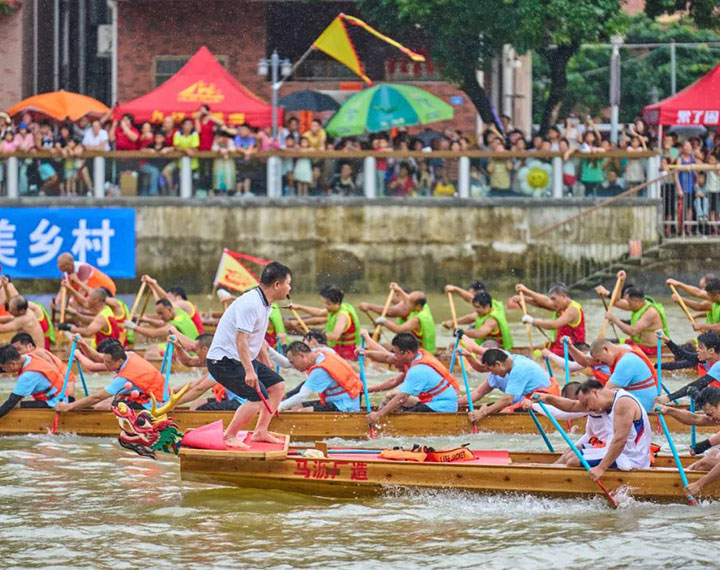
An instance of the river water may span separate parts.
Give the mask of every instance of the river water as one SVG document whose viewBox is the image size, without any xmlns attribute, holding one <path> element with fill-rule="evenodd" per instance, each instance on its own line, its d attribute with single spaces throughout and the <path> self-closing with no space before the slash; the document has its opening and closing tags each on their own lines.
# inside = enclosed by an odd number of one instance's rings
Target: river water
<svg viewBox="0 0 720 570">
<path fill-rule="evenodd" d="M 720 504 L 705 500 L 699 508 L 634 501 L 631 497 L 622 497 L 620 510 L 612 511 L 602 499 L 542 499 L 519 494 L 482 496 L 455 492 L 412 492 L 390 488 L 382 497 L 358 500 L 337 500 L 282 492 L 235 489 L 180 482 L 177 458 L 165 456 L 156 461 L 131 454 L 111 439 L 36 435 L 0 438 L 0 551 L 3 567 L 186 568 L 282 568 L 309 567 L 466 568 L 482 566 L 486 568 L 586 568 L 592 565 L 601 568 L 716 567 L 716 536 L 720 531 Z M 544 442 L 536 435 L 479 434 L 461 438 L 430 438 L 422 442 L 437 446 L 470 442 L 474 448 L 542 451 Z M 679 311 L 670 310 L 672 336 L 683 341 L 693 335 Z M 599 303 L 588 303 L 589 337 L 594 336 L 601 313 Z M 373 442 L 373 446 L 415 443 L 412 439 L 387 438 Z M 90 391 L 105 385 L 107 376 L 89 375 Z M 438 320 L 449 315 L 439 295 L 433 308 Z M 690 377 L 676 376 L 666 378 L 671 391 Z M 172 384 L 180 385 L 196 374 L 179 374 Z M 0 386 L 3 399 L 13 384 L 5 378 Z M 677 435 L 676 444 L 685 450 L 689 435 Z M 524 330 L 517 323 L 512 327 L 520 345 Z M 370 382 L 379 382 L 385 375 L 372 372 Z M 287 384 L 294 385 L 301 377 L 290 373 Z M 553 443 L 562 448 L 560 436 L 552 435 Z M 458 301 L 459 315 L 468 307 Z M 482 380 L 473 373 L 471 385 Z M 443 342 L 450 342 L 449 334 L 443 333 Z M 654 437 L 667 450 L 664 439 Z"/>
</svg>

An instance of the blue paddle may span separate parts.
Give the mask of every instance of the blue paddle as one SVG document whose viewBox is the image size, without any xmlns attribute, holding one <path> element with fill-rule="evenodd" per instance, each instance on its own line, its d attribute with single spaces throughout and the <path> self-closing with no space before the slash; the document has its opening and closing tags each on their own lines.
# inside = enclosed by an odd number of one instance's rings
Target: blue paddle
<svg viewBox="0 0 720 570">
<path fill-rule="evenodd" d="M 696 444 L 696 427 L 694 423 L 691 427 L 691 447 L 694 448 Z M 689 411 L 692 413 L 695 413 L 696 406 L 695 405 L 695 399 L 692 397 L 690 397 Z"/>
<path fill-rule="evenodd" d="M 163 398 L 166 402 L 169 398 L 169 383 L 171 370 L 173 350 L 174 346 L 171 342 L 166 343 L 165 360 L 164 364 L 166 369 L 164 371 L 165 375 L 165 379 L 163 393 Z M 173 336 L 170 340 L 175 340 Z"/>
<path fill-rule="evenodd" d="M 468 408 L 470 412 L 474 411 L 471 392 L 465 365 L 462 356 L 462 348 L 457 346 L 456 342 L 456 352 L 459 353 L 461 370 L 466 393 L 468 402 Z M 472 422 L 473 429 L 473 433 L 478 433 L 478 430 L 476 422 Z"/>
<path fill-rule="evenodd" d="M 89 394 L 87 386 L 81 364 L 79 360 L 75 360 L 76 363 L 78 371 L 82 384 L 85 396 L 87 397 Z"/>
<path fill-rule="evenodd" d="M 460 340 L 461 340 L 462 334 L 458 328 L 455 333 L 456 338 L 453 350 L 451 357 L 449 368 L 449 372 L 452 374 L 457 356 L 457 352 Z"/>
<path fill-rule="evenodd" d="M 669 445 L 682 482 L 683 486 L 687 487 L 689 483 L 681 461 L 679 457 L 671 435 L 659 406 L 656 406 L 655 410 L 656 412 Z M 688 503 L 693 506 L 697 504 L 693 496 L 689 495 L 688 498 Z"/>
<path fill-rule="evenodd" d="M 360 376 L 363 386 L 364 395 L 367 413 L 370 414 L 371 412 L 371 405 L 369 395 L 368 386 L 365 374 L 364 363 L 364 355 L 360 354 L 359 353 L 358 357 Z M 374 427 L 371 423 L 369 427 L 370 433 L 370 438 L 375 439 Z M 361 338 L 361 349 L 364 349 L 365 345 L 364 338 Z"/>
<path fill-rule="evenodd" d="M 544 361 L 545 361 L 549 376 L 553 378 L 553 374 L 552 370 L 551 365 L 548 358 L 546 357 L 544 357 Z"/>
<path fill-rule="evenodd" d="M 283 353 L 282 344 L 279 336 L 278 334 L 277 339 L 276 346 L 278 353 L 282 355 Z M 276 371 L 275 369 L 276 374 L 279 374 L 280 370 L 280 366 L 278 363 L 276 366 Z"/>
<path fill-rule="evenodd" d="M 567 338 L 563 338 L 564 365 L 565 371 L 565 382 L 566 386 L 570 381 L 569 362 L 568 346 L 568 342 Z"/>
<path fill-rule="evenodd" d="M 60 395 L 59 402 L 66 402 L 66 392 L 77 345 L 77 340 L 73 338 L 67 367 Z M 57 433 L 57 427 L 59 419 L 59 412 L 56 411 L 55 414 L 51 431 L 52 435 Z"/>
<path fill-rule="evenodd" d="M 558 422 L 550 413 L 543 402 L 539 400 L 539 395 L 535 394 L 533 397 L 538 403 L 545 414 L 578 458 L 583 467 L 590 473 L 591 468 L 587 461 L 566 432 L 562 428 Z M 601 481 L 595 481 L 599 487 L 607 498 L 610 503 L 614 508 L 618 507 L 617 503 L 614 498 L 607 490 Z"/>
<path fill-rule="evenodd" d="M 548 449 L 551 453 L 555 452 L 554 448 L 550 441 L 539 420 L 536 415 L 535 411 L 531 409 L 528 410 L 535 425 L 543 439 Z"/>
</svg>

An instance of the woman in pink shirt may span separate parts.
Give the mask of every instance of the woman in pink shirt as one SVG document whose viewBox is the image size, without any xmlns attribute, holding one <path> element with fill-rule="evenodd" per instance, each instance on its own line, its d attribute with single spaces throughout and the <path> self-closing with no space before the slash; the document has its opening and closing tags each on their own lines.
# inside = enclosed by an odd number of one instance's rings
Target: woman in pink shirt
<svg viewBox="0 0 720 570">
<path fill-rule="evenodd" d="M 0 144 L 0 154 L 10 154 L 15 152 L 18 148 L 18 142 L 16 142 L 15 133 L 11 129 L 7 129 L 4 134 L 4 138 Z"/>
</svg>

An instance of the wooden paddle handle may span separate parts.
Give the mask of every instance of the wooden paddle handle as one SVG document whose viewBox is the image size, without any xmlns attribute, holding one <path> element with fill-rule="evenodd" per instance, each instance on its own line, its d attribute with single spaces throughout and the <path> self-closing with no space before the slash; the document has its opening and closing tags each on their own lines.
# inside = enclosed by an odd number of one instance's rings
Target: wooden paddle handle
<svg viewBox="0 0 720 570">
<path fill-rule="evenodd" d="M 453 322 L 454 329 L 457 330 L 458 328 L 458 324 L 456 311 L 454 303 L 454 299 L 451 291 L 448 291 L 447 294 L 450 308 Z"/>
<path fill-rule="evenodd" d="M 129 320 L 132 320 L 133 316 L 134 316 L 144 292 L 147 285 L 146 282 L 142 282 L 137 294 L 136 295 L 134 302 L 129 314 Z"/>
<path fill-rule="evenodd" d="M 294 317 L 298 322 L 303 330 L 303 331 L 306 335 L 308 333 L 310 329 L 309 328 L 298 313 L 295 308 L 290 309 Z"/>
<path fill-rule="evenodd" d="M 381 316 L 386 318 L 387 313 L 392 302 L 392 299 L 395 291 L 391 290 L 388 296 L 382 311 Z M 376 343 L 379 339 L 382 326 L 381 325 L 377 325 L 373 333 L 372 338 Z"/>
<path fill-rule="evenodd" d="M 534 346 L 532 338 L 531 326 L 529 323 L 525 323 L 525 326 L 528 338 L 531 354 L 534 352 Z M 527 311 L 524 294 L 521 290 L 519 294 L 521 308 L 523 313 L 523 316 L 527 315 Z"/>
<path fill-rule="evenodd" d="M 669 285 L 671 290 L 677 297 L 677 302 L 693 326 L 695 324 L 695 320 L 681 296 L 678 294 L 677 290 L 674 285 Z"/>
<path fill-rule="evenodd" d="M 65 317 L 67 305 L 67 291 L 65 287 L 61 285 L 61 294 L 60 305 L 61 303 L 60 312 L 60 323 L 65 323 Z"/>
<path fill-rule="evenodd" d="M 618 276 L 614 289 L 613 289 L 609 305 L 608 306 L 607 312 L 611 312 L 619 296 L 623 286 L 625 279 L 624 277 Z M 603 322 L 598 338 L 604 338 L 606 329 L 609 322 L 606 316 Z"/>
</svg>

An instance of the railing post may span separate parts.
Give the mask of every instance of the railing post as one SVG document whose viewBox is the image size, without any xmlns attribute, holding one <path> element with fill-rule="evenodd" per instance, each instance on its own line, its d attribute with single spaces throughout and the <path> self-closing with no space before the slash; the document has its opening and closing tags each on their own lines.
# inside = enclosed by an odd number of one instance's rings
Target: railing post
<svg viewBox="0 0 720 570">
<path fill-rule="evenodd" d="M 281 159 L 277 156 L 271 156 L 267 159 L 266 168 L 267 190 L 267 196 L 270 198 L 278 198 L 282 196 L 282 186 L 281 163 Z"/>
<path fill-rule="evenodd" d="M 181 159 L 180 184 L 180 197 L 185 198 L 192 198 L 192 175 L 191 160 L 189 156 L 183 156 Z"/>
<path fill-rule="evenodd" d="M 470 198 L 470 159 L 465 156 L 459 158 L 458 196 L 461 198 Z"/>
<path fill-rule="evenodd" d="M 647 176 L 649 180 L 657 179 L 660 175 L 660 155 L 654 155 L 648 159 Z M 661 197 L 661 182 L 660 181 L 649 184 L 648 193 L 648 197 L 658 199 Z"/>
<path fill-rule="evenodd" d="M 552 159 L 552 198 L 563 198 L 563 159 L 561 156 L 557 156 Z"/>
<path fill-rule="evenodd" d="M 16 156 L 9 156 L 5 164 L 6 165 L 7 195 L 8 198 L 19 198 L 18 177 L 18 172 L 19 162 Z"/>
<path fill-rule="evenodd" d="M 93 160 L 93 193 L 96 198 L 101 198 L 105 197 L 105 182 L 106 174 L 105 170 L 106 162 L 105 157 L 101 156 L 96 156 Z"/>
<path fill-rule="evenodd" d="M 363 185 L 365 197 L 373 199 L 377 197 L 376 173 L 377 175 L 376 166 L 376 161 L 375 157 L 369 156 L 364 159 L 363 164 Z"/>
</svg>

